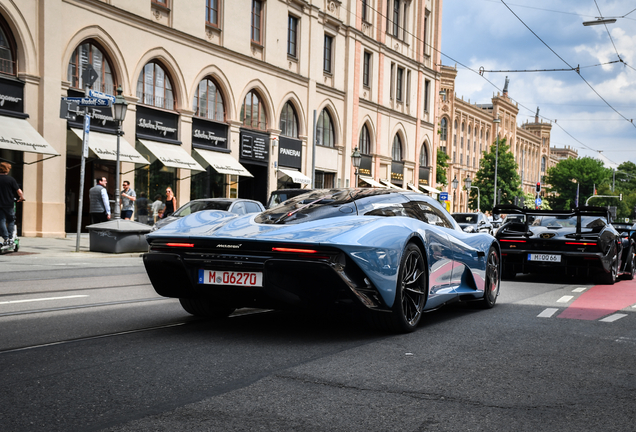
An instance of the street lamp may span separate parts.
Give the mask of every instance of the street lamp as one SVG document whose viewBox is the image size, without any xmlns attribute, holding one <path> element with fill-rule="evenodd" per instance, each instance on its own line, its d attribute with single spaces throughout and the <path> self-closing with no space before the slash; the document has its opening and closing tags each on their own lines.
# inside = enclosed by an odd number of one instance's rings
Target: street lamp
<svg viewBox="0 0 636 432">
<path fill-rule="evenodd" d="M 605 24 L 612 24 L 616 22 L 618 20 L 615 18 L 606 18 L 598 17 L 596 20 L 583 22 L 582 24 L 585 26 L 591 26 Z"/>
<path fill-rule="evenodd" d="M 480 192 L 479 187 L 476 186 L 472 186 L 472 181 L 468 174 L 466 178 L 464 181 L 467 192 L 467 194 L 469 199 L 470 189 L 472 188 L 476 188 L 478 193 L 478 206 L 477 210 L 479 213 L 480 209 Z"/>
<path fill-rule="evenodd" d="M 498 159 L 499 136 L 499 124 L 501 123 L 501 119 L 499 117 L 495 119 L 494 118 L 493 123 L 495 123 L 497 127 L 496 132 L 496 155 L 495 164 L 494 185 L 493 209 L 496 204 L 497 204 L 497 181 Z"/>
<path fill-rule="evenodd" d="M 361 164 L 361 155 L 358 149 L 358 147 L 357 146 L 351 156 L 352 164 L 355 169 L 355 187 L 358 187 L 358 176 L 359 172 L 358 170 Z"/>
<path fill-rule="evenodd" d="M 120 207 L 120 137 L 122 134 L 121 123 L 125 119 L 127 108 L 127 103 L 122 95 L 122 87 L 118 85 L 117 91 L 117 95 L 112 107 L 113 119 L 118 122 L 117 137 L 116 168 L 116 177 L 115 182 L 116 186 L 115 191 L 115 200 L 116 200 L 114 212 L 114 219 L 120 219 L 121 212 Z"/>
<path fill-rule="evenodd" d="M 451 183 L 452 185 L 453 190 L 456 190 L 458 186 L 459 182 L 456 177 L 456 174 L 455 176 Z M 456 204 L 455 200 L 456 196 L 456 194 L 454 191 L 453 196 L 453 207 L 456 208 Z"/>
</svg>

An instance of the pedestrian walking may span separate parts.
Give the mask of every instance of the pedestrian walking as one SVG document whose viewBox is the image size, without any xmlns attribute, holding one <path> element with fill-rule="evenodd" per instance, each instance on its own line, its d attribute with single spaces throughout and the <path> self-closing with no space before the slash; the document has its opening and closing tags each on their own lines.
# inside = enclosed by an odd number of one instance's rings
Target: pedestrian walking
<svg viewBox="0 0 636 432">
<path fill-rule="evenodd" d="M 155 223 L 161 218 L 162 212 L 163 207 L 164 209 L 164 204 L 162 200 L 162 195 L 158 194 L 155 197 L 155 201 L 151 204 L 151 209 L 153 213 L 153 222 Z"/>
<path fill-rule="evenodd" d="M 0 165 L 0 234 L 3 240 L 3 246 L 12 246 L 15 223 L 15 213 L 14 204 L 16 197 L 18 202 L 25 201 L 23 192 L 19 187 L 15 179 L 9 175 L 11 168 L 11 164 L 3 161 Z"/>
<path fill-rule="evenodd" d="M 140 192 L 140 196 L 135 202 L 137 219 L 139 223 L 148 224 L 148 200 L 146 196 L 145 192 Z"/>
<path fill-rule="evenodd" d="M 166 218 L 166 217 L 171 215 L 177 208 L 177 202 L 176 198 L 173 193 L 171 187 L 167 187 L 166 190 L 166 204 L 165 208 L 163 212 L 162 218 Z"/>
<path fill-rule="evenodd" d="M 122 219 L 131 220 L 134 208 L 134 202 L 137 200 L 135 191 L 130 187 L 130 182 L 125 180 L 123 183 L 123 190 L 121 193 L 122 204 L 121 215 Z"/>
<path fill-rule="evenodd" d="M 109 199 L 106 189 L 107 181 L 105 177 L 96 178 L 97 184 L 89 190 L 89 197 L 90 207 L 89 211 L 91 218 L 91 223 L 94 224 L 104 222 L 110 219 L 111 215 Z"/>
</svg>

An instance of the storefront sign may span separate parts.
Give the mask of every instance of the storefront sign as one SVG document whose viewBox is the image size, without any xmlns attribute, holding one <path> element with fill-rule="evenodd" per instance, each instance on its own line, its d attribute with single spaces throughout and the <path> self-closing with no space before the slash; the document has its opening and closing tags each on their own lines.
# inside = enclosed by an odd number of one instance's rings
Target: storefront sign
<svg viewBox="0 0 636 432">
<path fill-rule="evenodd" d="M 419 170 L 419 185 L 424 185 L 428 186 L 429 184 L 430 168 L 428 167 L 420 167 Z"/>
<path fill-rule="evenodd" d="M 240 159 L 248 163 L 267 163 L 269 159 L 269 146 L 270 140 L 269 135 L 256 133 L 251 131 L 241 130 L 241 144 Z"/>
<path fill-rule="evenodd" d="M 195 118 L 193 118 L 192 128 L 193 130 L 192 139 L 192 143 L 203 148 L 220 149 L 228 149 L 228 126 L 224 124 Z"/>
<path fill-rule="evenodd" d="M 147 107 L 137 106 L 136 133 L 139 138 L 139 136 L 150 139 L 157 138 L 163 140 L 178 141 L 178 130 L 179 116 L 176 114 L 153 109 Z"/>
<path fill-rule="evenodd" d="M 299 140 L 281 136 L 279 139 L 279 148 L 278 165 L 281 166 L 294 168 L 300 170 L 302 161 L 302 141 Z"/>
<path fill-rule="evenodd" d="M 373 177 L 372 176 L 372 156 L 365 155 L 361 155 L 361 161 L 360 166 L 358 171 L 360 175 L 369 176 Z"/>
<path fill-rule="evenodd" d="M 396 184 L 400 184 L 401 185 L 403 180 L 403 176 L 404 164 L 401 162 L 397 162 L 393 161 L 391 165 L 391 181 Z"/>
<path fill-rule="evenodd" d="M 4 79 L 0 78 L 0 109 L 14 112 L 23 113 L 24 109 L 23 97 L 24 91 L 24 83 L 14 79 Z"/>
</svg>

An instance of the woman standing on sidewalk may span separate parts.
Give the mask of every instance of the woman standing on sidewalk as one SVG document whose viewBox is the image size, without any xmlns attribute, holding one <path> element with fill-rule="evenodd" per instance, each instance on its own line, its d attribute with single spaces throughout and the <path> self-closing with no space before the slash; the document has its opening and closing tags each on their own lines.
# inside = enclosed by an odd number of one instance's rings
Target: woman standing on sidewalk
<svg viewBox="0 0 636 432">
<path fill-rule="evenodd" d="M 177 208 L 177 202 L 176 198 L 173 193 L 172 189 L 168 186 L 166 189 L 166 205 L 163 213 L 162 218 L 165 218 L 171 215 Z"/>
</svg>

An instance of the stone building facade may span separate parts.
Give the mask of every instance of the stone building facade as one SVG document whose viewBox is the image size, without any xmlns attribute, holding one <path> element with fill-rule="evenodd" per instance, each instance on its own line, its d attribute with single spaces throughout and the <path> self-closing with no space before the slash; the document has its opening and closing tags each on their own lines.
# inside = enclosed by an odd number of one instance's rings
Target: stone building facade
<svg viewBox="0 0 636 432">
<path fill-rule="evenodd" d="M 476 210 L 467 208 L 467 193 L 461 189 L 466 177 L 473 178 L 479 169 L 480 160 L 499 134 L 500 139 L 505 138 L 517 162 L 524 192 L 534 192 L 536 185 L 550 166 L 550 138 L 551 124 L 540 120 L 537 112 L 534 121 L 517 125 L 518 106 L 508 97 L 508 78 L 501 94 L 497 93 L 488 104 L 471 103 L 456 95 L 455 86 L 457 71 L 456 67 L 441 66 L 441 90 L 439 98 L 440 134 L 440 150 L 446 152 L 450 158 L 450 167 L 448 173 L 449 183 L 446 187 L 451 203 L 451 212 L 463 212 Z M 458 178 L 459 184 L 457 191 L 452 189 L 451 183 L 454 178 Z M 497 124 L 492 121 L 498 118 L 502 121 Z"/>
<path fill-rule="evenodd" d="M 28 200 L 20 207 L 18 222 L 23 236 L 59 237 L 75 231 L 79 216 L 84 228 L 89 221 L 87 203 L 80 216 L 77 205 L 97 177 L 107 177 L 109 194 L 114 203 L 116 123 L 108 109 L 92 108 L 84 190 L 79 187 L 83 121 L 87 111 L 63 98 L 85 96 L 87 88 L 113 95 L 119 85 L 128 104 L 120 150 L 122 180 L 129 180 L 139 196 L 143 191 L 151 201 L 169 186 L 174 189 L 179 205 L 197 197 L 243 197 L 265 201 L 272 190 L 283 187 L 345 187 L 354 184 L 429 190 L 435 176 L 438 112 L 435 106 L 439 90 L 441 33 L 441 0 L 132 0 L 0 0 L 0 94 L 21 102 L 9 110 L 7 102 L 0 110 L 0 120 L 11 122 L 13 136 L 3 137 L 3 141 L 22 142 L 29 127 L 47 147 L 49 153 L 0 144 L 0 158 L 14 162 L 12 174 L 21 184 Z M 363 156 L 358 178 L 350 156 L 357 146 Z"/>
</svg>

